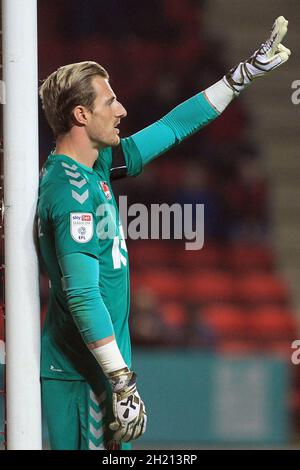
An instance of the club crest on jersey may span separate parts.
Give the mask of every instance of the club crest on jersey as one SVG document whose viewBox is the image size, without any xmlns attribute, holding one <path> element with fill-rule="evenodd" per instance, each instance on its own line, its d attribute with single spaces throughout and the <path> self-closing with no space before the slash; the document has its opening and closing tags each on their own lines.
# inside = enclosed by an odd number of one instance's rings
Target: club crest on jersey
<svg viewBox="0 0 300 470">
<path fill-rule="evenodd" d="M 86 243 L 92 239 L 93 233 L 93 215 L 90 213 L 70 213 L 70 232 L 72 237 L 76 242 L 81 243 Z"/>
<path fill-rule="evenodd" d="M 107 200 L 111 200 L 112 198 L 112 196 L 108 185 L 107 182 L 103 181 L 100 181 L 99 184 L 103 191 L 105 195 Z"/>
</svg>

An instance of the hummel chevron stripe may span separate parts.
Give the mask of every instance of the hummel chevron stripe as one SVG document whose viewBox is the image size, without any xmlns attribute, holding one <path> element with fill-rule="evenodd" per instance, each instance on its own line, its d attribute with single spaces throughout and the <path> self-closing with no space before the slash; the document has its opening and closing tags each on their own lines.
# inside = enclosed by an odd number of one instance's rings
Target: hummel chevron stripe
<svg viewBox="0 0 300 470">
<path fill-rule="evenodd" d="M 93 419 L 96 423 L 99 423 L 104 416 L 106 414 L 101 412 L 102 411 L 96 412 L 90 405 L 89 412 L 90 410 L 90 414 Z"/>
<path fill-rule="evenodd" d="M 74 171 L 78 168 L 78 166 L 74 164 L 72 166 L 67 164 L 67 163 L 62 162 L 62 166 L 65 168 L 67 168 Z"/>
<path fill-rule="evenodd" d="M 79 189 L 87 183 L 87 181 L 84 177 L 82 180 L 78 181 L 70 179 L 69 182 L 71 184 L 79 188 Z"/>
<path fill-rule="evenodd" d="M 82 175 L 78 172 L 75 173 L 67 170 L 65 170 L 65 172 L 67 175 L 72 177 L 73 178 L 77 178 Z"/>
<path fill-rule="evenodd" d="M 100 446 L 95 446 L 92 441 L 89 441 L 89 449 L 92 450 L 105 450 L 105 448 L 103 444 L 99 445 Z"/>
<path fill-rule="evenodd" d="M 76 200 L 81 204 L 83 204 L 89 196 L 89 190 L 87 190 L 82 194 L 81 195 L 75 191 L 73 189 L 72 191 L 72 197 Z"/>
<path fill-rule="evenodd" d="M 99 439 L 103 434 L 103 428 L 101 427 L 97 430 L 93 425 L 91 422 L 89 425 L 89 430 L 93 437 L 97 439 Z"/>
</svg>

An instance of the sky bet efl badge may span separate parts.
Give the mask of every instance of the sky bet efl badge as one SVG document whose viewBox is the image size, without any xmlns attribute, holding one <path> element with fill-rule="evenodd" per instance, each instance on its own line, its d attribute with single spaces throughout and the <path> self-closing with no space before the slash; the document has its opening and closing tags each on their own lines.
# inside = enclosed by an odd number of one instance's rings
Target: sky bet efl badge
<svg viewBox="0 0 300 470">
<path fill-rule="evenodd" d="M 108 184 L 104 181 L 100 181 L 99 184 L 101 187 L 107 199 L 107 200 L 111 200 L 112 198 Z"/>
<path fill-rule="evenodd" d="M 93 235 L 93 215 L 90 213 L 70 213 L 70 230 L 72 238 L 77 242 L 81 243 L 85 243 L 91 240 Z"/>
</svg>

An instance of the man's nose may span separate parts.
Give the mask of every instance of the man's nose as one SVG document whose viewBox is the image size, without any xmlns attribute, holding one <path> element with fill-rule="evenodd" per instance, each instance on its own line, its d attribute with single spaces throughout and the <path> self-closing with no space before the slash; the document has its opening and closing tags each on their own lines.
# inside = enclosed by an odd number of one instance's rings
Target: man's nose
<svg viewBox="0 0 300 470">
<path fill-rule="evenodd" d="M 127 116 L 127 112 L 123 105 L 120 103 L 119 102 L 119 107 L 117 111 L 117 113 L 118 117 L 123 118 Z"/>
</svg>

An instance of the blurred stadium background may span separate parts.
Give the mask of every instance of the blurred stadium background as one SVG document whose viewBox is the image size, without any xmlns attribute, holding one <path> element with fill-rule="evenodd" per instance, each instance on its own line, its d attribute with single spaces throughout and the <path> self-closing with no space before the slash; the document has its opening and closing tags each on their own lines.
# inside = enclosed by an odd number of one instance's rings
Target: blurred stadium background
<svg viewBox="0 0 300 470">
<path fill-rule="evenodd" d="M 129 135 L 156 120 L 181 101 L 202 90 L 221 78 L 228 69 L 249 55 L 265 40 L 273 20 L 283 14 L 290 22 L 285 45 L 294 52 L 287 66 L 266 80 L 258 81 L 227 109 L 220 118 L 191 139 L 151 164 L 140 177 L 115 184 L 116 195 L 128 195 L 128 203 L 142 202 L 148 206 L 153 203 L 205 204 L 205 244 L 201 251 L 186 251 L 182 240 L 127 240 L 131 263 L 132 295 L 131 327 L 133 346 L 133 365 L 138 373 L 141 392 L 148 406 L 149 420 L 148 432 L 134 447 L 147 449 L 222 448 L 272 448 L 298 446 L 300 429 L 300 367 L 291 363 L 292 342 L 300 337 L 300 293 L 298 287 L 300 275 L 300 210 L 299 107 L 292 102 L 292 83 L 299 78 L 300 60 L 296 52 L 299 39 L 300 5 L 298 0 L 242 0 L 150 0 L 142 2 L 137 0 L 63 0 L 38 0 L 39 30 L 39 79 L 43 79 L 60 65 L 83 60 L 96 60 L 109 71 L 113 88 L 129 112 L 122 128 L 122 136 Z M 40 112 L 40 165 L 53 148 L 53 139 L 44 118 Z M 4 365 L 0 365 L 0 418 L 4 417 Z M 41 309 L 44 316 L 47 297 L 47 278 L 41 277 Z M 4 341 L 4 312 L 2 306 L 0 314 L 0 340 Z M 3 267 L 4 255 L 2 246 L 1 263 Z M 5 431 L 1 418 L 0 431 Z M 2 282 L 1 298 L 4 303 Z"/>
</svg>

